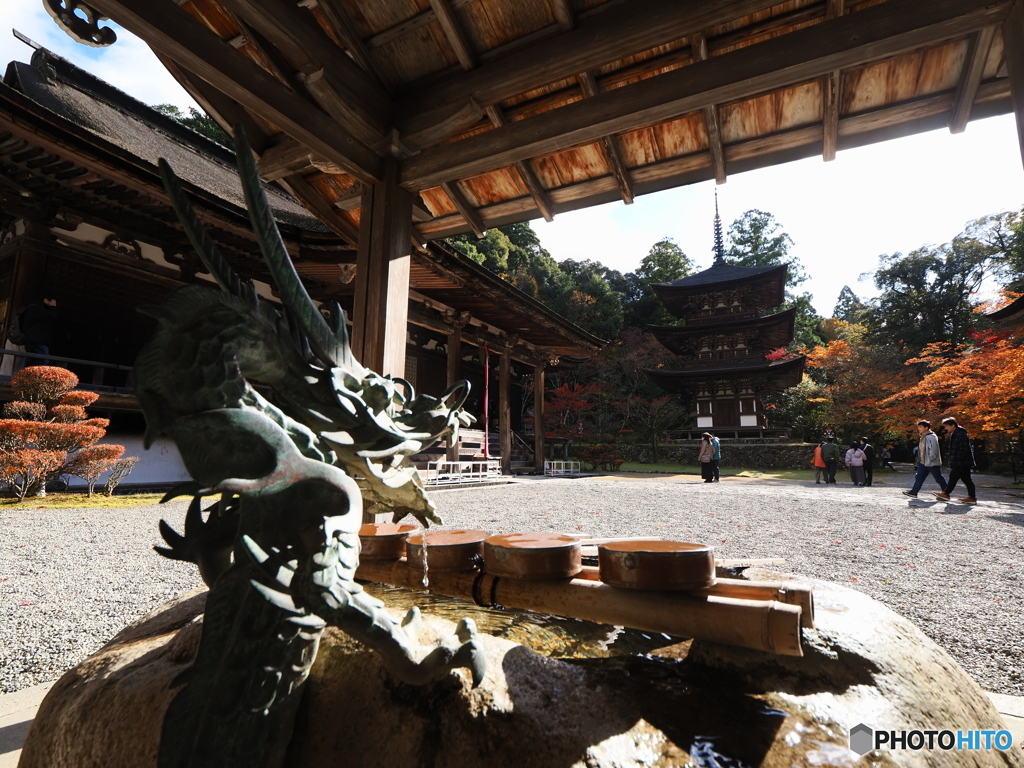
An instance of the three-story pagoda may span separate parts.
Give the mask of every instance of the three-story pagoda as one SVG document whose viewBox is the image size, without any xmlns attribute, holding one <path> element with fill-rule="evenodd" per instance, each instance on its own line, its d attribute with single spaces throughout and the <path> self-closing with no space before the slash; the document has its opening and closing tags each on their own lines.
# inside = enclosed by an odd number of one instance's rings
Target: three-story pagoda
<svg viewBox="0 0 1024 768">
<path fill-rule="evenodd" d="M 681 320 L 681 325 L 648 327 L 658 340 L 678 357 L 683 366 L 676 370 L 645 370 L 652 380 L 668 392 L 691 394 L 694 404 L 694 427 L 719 434 L 732 433 L 738 436 L 761 433 L 768 427 L 762 396 L 793 386 L 801 382 L 806 357 L 776 353 L 794 340 L 795 308 L 775 312 L 784 301 L 788 266 L 744 267 L 726 263 L 716 198 L 715 235 L 715 261 L 710 268 L 672 282 L 657 284 L 653 287 L 669 312 Z"/>
</svg>

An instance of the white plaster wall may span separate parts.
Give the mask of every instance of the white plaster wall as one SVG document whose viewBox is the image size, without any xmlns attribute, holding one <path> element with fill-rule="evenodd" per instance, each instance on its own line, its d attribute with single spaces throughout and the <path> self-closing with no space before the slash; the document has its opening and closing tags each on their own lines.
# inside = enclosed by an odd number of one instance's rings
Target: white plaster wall
<svg viewBox="0 0 1024 768">
<path fill-rule="evenodd" d="M 108 435 L 99 442 L 109 444 L 120 444 L 125 446 L 125 456 L 138 456 L 140 460 L 133 469 L 131 474 L 121 482 L 123 486 L 142 485 L 170 484 L 186 481 L 190 479 L 174 443 L 167 437 L 159 437 L 147 451 L 142 447 L 142 435 Z M 71 488 L 85 487 L 85 483 L 77 478 L 72 478 Z M 107 476 L 103 475 L 96 486 L 101 487 Z"/>
</svg>

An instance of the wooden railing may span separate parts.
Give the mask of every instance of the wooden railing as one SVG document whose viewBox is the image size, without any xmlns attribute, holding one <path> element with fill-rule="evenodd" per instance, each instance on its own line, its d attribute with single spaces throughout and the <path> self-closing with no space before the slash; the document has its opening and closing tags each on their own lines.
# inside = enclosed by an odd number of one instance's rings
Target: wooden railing
<svg viewBox="0 0 1024 768">
<path fill-rule="evenodd" d="M 104 371 L 117 371 L 124 372 L 126 376 L 133 370 L 133 366 L 126 366 L 122 365 L 82 359 L 58 356 L 51 354 L 32 353 L 15 350 L 3 349 L 0 353 L 0 358 L 7 356 L 17 359 L 24 359 L 28 365 L 34 361 L 49 361 L 49 364 L 67 368 L 67 364 L 91 368 L 92 372 L 92 382 L 83 382 L 94 388 L 125 393 L 133 392 L 131 387 L 121 387 L 104 383 Z"/>
</svg>

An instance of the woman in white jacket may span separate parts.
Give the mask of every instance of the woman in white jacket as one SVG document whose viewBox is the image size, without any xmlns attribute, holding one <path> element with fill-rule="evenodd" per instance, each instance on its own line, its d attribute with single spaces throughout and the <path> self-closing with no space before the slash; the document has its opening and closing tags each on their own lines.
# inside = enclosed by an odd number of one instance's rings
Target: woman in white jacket
<svg viewBox="0 0 1024 768">
<path fill-rule="evenodd" d="M 857 442 L 853 442 L 845 455 L 845 465 L 849 468 L 852 480 L 854 485 L 859 487 L 865 485 L 866 479 L 864 468 L 864 464 L 866 460 L 866 456 Z"/>
</svg>

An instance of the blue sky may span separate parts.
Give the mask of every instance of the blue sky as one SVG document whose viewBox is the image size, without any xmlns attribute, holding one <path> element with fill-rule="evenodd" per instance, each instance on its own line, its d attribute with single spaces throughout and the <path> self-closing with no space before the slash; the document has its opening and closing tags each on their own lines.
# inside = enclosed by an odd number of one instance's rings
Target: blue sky
<svg viewBox="0 0 1024 768">
<path fill-rule="evenodd" d="M 800 288 L 812 292 L 818 313 L 830 316 L 841 288 L 848 284 L 861 298 L 876 295 L 872 281 L 860 278 L 876 269 L 879 254 L 910 251 L 922 245 L 947 243 L 970 221 L 990 213 L 1020 209 L 1024 203 L 1024 170 L 1012 115 L 970 123 L 965 133 L 954 135 L 942 130 L 839 153 L 830 164 L 814 158 L 733 176 L 717 188 L 724 227 L 752 207 L 772 213 L 794 241 L 793 251 L 812 278 Z M 532 222 L 543 244 L 555 259 L 592 259 L 624 272 L 633 271 L 653 244 L 664 237 L 672 237 L 700 268 L 710 266 L 715 183 L 708 182 L 637 198 L 633 205 L 614 203 L 556 216 L 554 223 Z M 0 37 L 0 66 L 12 60 L 28 61 L 32 50 L 11 35 L 11 27 L 148 104 L 173 103 L 183 108 L 195 105 L 140 41 L 114 25 L 120 38 L 113 47 L 96 49 L 73 42 L 47 15 L 40 0 L 6 0 Z"/>
</svg>

